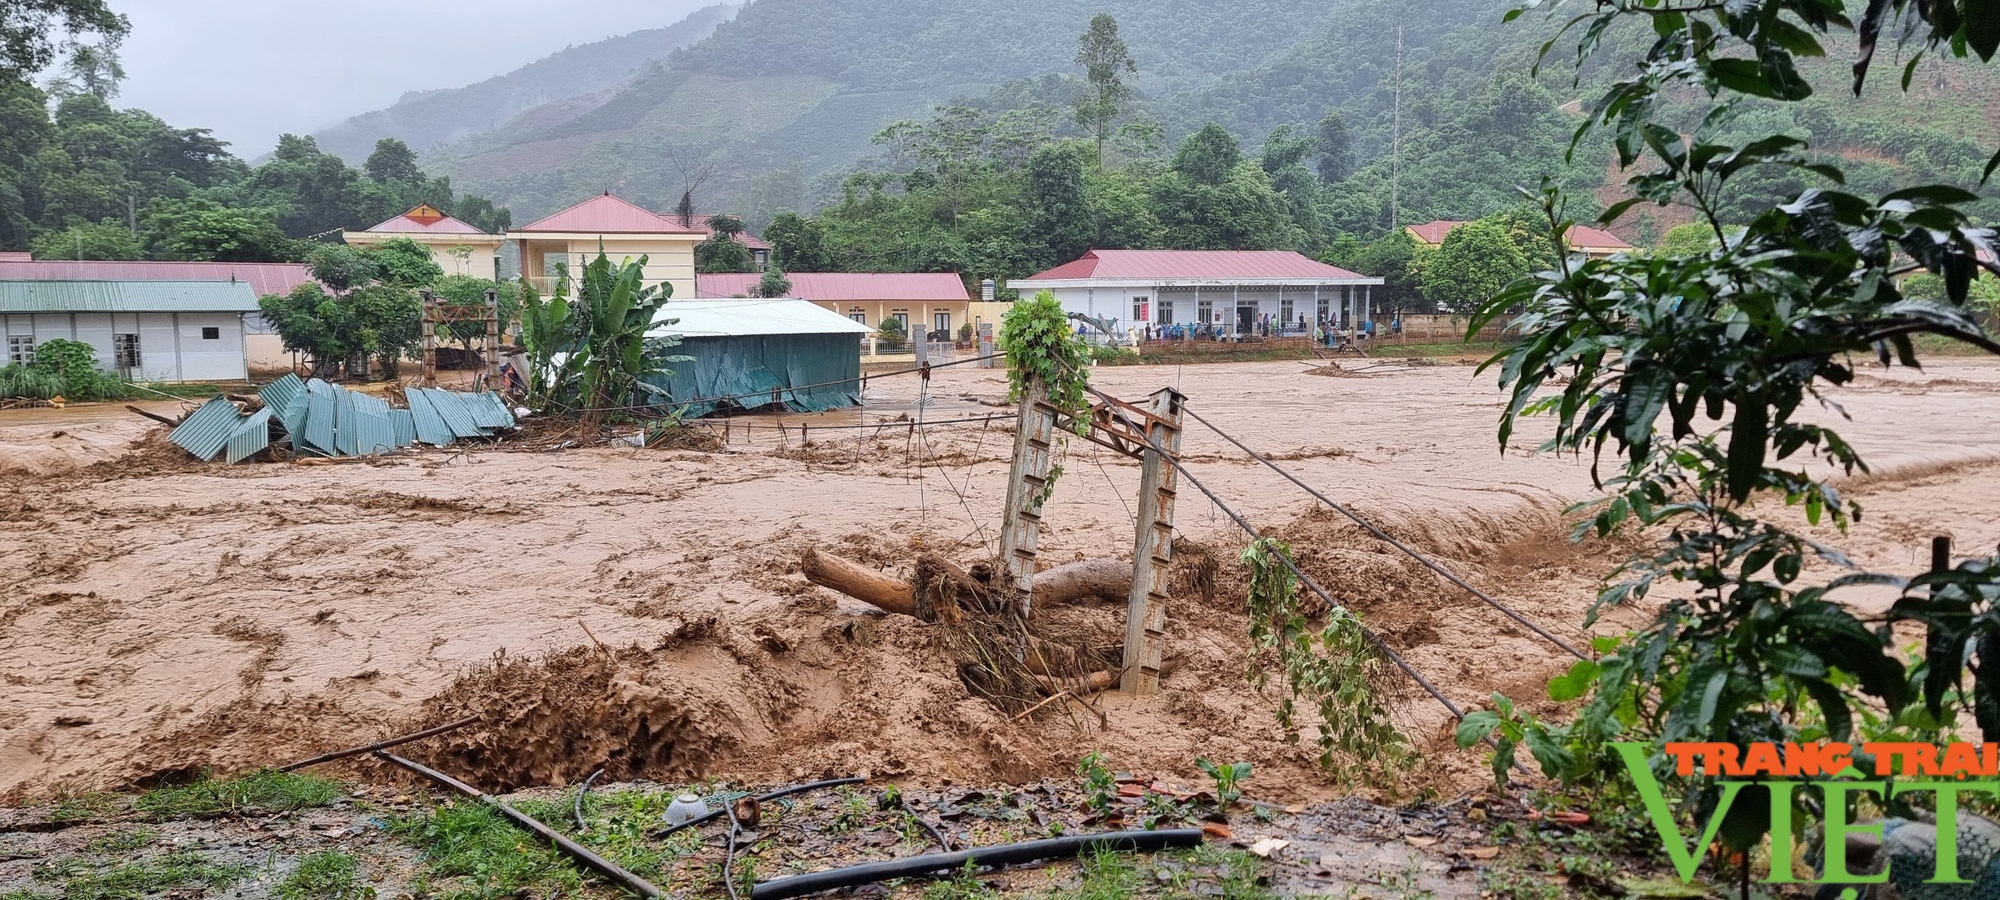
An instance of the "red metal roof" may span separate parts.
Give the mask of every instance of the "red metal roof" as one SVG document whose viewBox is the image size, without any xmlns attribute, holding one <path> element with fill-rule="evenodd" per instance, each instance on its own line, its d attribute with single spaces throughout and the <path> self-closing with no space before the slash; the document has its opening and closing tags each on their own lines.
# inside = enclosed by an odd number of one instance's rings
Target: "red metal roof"
<svg viewBox="0 0 2000 900">
<path fill-rule="evenodd" d="M 746 231 L 737 235 L 736 240 L 750 249 L 768 251 L 772 249 L 771 245 Z M 715 233 L 709 226 L 709 221 L 713 216 L 708 214 L 698 214 L 693 217 L 694 226 L 708 233 L 710 237 L 714 237 Z M 664 216 L 670 220 L 678 222 L 678 217 L 671 213 Z"/>
<path fill-rule="evenodd" d="M 1421 225 L 1409 226 L 1410 230 L 1422 241 L 1428 244 L 1435 245 L 1441 244 L 1446 236 L 1453 230 L 1467 223 L 1463 221 L 1445 220 L 1437 220 Z"/>
<path fill-rule="evenodd" d="M 422 206 L 392 218 L 366 230 L 372 233 L 489 235 L 488 233 L 469 224 L 448 215 L 437 218 L 426 215 L 419 216 L 420 211 L 435 211 L 427 206 Z"/>
<path fill-rule="evenodd" d="M 1587 226 L 1575 225 L 1566 233 L 1566 242 L 1572 250 L 1615 251 L 1634 249 L 1632 245 L 1608 231 Z M 1409 226 L 1419 239 L 1431 245 L 1440 245 L 1448 234 L 1467 222 L 1448 220 L 1438 220 L 1422 225 Z"/>
<path fill-rule="evenodd" d="M 706 234 L 702 227 L 684 227 L 679 222 L 653 213 L 608 193 L 606 193 L 522 227 L 511 229 L 515 233 L 553 232 L 558 233 L 626 234 Z"/>
<path fill-rule="evenodd" d="M 32 261 L 32 254 L 27 251 L 0 251 L 0 262 L 28 262 Z"/>
<path fill-rule="evenodd" d="M 1239 278 L 1276 279 L 1288 278 L 1315 279 L 1363 277 L 1351 271 L 1320 263 L 1293 251 L 1218 251 L 1092 250 L 1077 260 L 1030 277 L 1027 281 L 1079 279 L 1216 279 Z"/>
<path fill-rule="evenodd" d="M 1606 250 L 1626 250 L 1633 249 L 1633 245 L 1605 230 L 1575 224 L 1567 233 L 1565 237 L 1567 245 L 1573 249 Z"/>
<path fill-rule="evenodd" d="M 791 298 L 823 302 L 884 301 L 895 302 L 965 302 L 971 298 L 961 277 L 951 273 L 789 273 L 785 276 L 792 282 Z M 704 274 L 697 276 L 696 293 L 697 298 L 726 298 L 747 295 L 759 282 L 761 274 Z"/>
<path fill-rule="evenodd" d="M 294 263 L 108 261 L 17 261 L 0 257 L 0 281 L 239 281 L 248 283 L 258 295 L 289 293 L 296 286 L 314 281 L 308 265 Z"/>
</svg>

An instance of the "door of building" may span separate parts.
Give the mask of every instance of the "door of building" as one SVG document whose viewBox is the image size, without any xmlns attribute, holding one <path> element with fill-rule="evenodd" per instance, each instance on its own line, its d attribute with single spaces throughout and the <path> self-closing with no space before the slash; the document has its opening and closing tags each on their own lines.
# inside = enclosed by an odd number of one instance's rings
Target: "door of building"
<svg viewBox="0 0 2000 900">
<path fill-rule="evenodd" d="M 1256 307 L 1252 305 L 1239 305 L 1237 309 L 1237 333 L 1252 333 L 1255 329 L 1255 323 Z"/>
</svg>

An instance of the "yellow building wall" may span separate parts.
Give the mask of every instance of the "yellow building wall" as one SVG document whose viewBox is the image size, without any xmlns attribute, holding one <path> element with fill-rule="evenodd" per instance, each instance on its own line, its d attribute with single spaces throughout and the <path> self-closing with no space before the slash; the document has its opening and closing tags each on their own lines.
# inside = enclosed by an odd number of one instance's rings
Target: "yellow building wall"
<svg viewBox="0 0 2000 900">
<path fill-rule="evenodd" d="M 523 241 L 523 273 L 532 279 L 539 290 L 546 292 L 552 289 L 546 278 L 550 257 L 567 262 L 572 274 L 597 256 L 600 250 L 615 263 L 647 257 L 644 283 L 648 286 L 671 285 L 673 298 L 692 299 L 696 296 L 694 248 L 701 238 L 697 235 L 656 238 L 625 236 L 606 236 L 601 239 L 536 240 L 530 237 Z"/>
</svg>

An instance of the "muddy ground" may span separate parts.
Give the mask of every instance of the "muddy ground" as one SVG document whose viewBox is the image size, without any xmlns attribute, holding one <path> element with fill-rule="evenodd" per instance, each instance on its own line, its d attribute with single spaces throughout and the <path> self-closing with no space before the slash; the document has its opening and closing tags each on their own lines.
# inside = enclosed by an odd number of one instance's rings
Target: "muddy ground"
<svg viewBox="0 0 2000 900">
<path fill-rule="evenodd" d="M 129 787 L 244 770 L 477 712 L 487 723 L 427 746 L 425 758 L 496 791 L 571 784 L 601 766 L 612 780 L 733 779 L 762 784 L 853 773 L 932 786 L 1022 784 L 1070 774 L 1084 751 L 1101 750 L 1122 769 L 1193 780 L 1196 756 L 1254 762 L 1258 794 L 1282 802 L 1324 801 L 1346 792 L 1273 722 L 1275 698 L 1246 687 L 1240 532 L 1196 493 L 1183 488 L 1177 530 L 1224 563 L 1215 597 L 1175 596 L 1167 651 L 1185 661 L 1159 696 L 1056 703 L 1021 721 L 968 694 L 928 626 L 813 588 L 798 575 L 798 554 L 814 547 L 901 573 L 924 551 L 972 562 L 993 554 L 1011 440 L 1003 422 L 911 430 L 898 420 L 988 417 L 1005 395 L 1003 372 L 960 367 L 870 382 L 866 412 L 737 419 L 722 451 L 474 449 L 325 467 L 203 465 L 186 460 L 143 418 L 99 409 L 0 414 L 0 800 L 23 802 L 64 790 Z M 1097 369 L 1097 386 L 1130 399 L 1172 385 L 1204 416 L 1573 641 L 1598 578 L 1622 547 L 1567 543 L 1562 508 L 1591 492 L 1588 464 L 1495 447 L 1499 393 L 1469 366 L 1379 364 L 1327 378 L 1285 362 Z M 1398 555 L 1196 427 L 1183 446 L 1195 473 L 1255 523 L 1291 539 L 1314 574 L 1456 701 L 1471 707 L 1496 690 L 1528 699 L 1567 664 L 1559 651 Z M 2000 366 L 1947 360 L 1924 372 L 1873 373 L 1837 396 L 1875 472 L 1853 483 L 1867 515 L 1843 543 L 1867 565 L 1915 572 L 1936 532 L 1982 552 L 2000 540 Z M 1072 440 L 1045 521 L 1043 561 L 1129 556 L 1137 464 Z M 1455 796 L 1487 778 L 1482 760 L 1450 749 L 1445 712 L 1409 684 L 1395 684 L 1396 718 L 1428 756 L 1392 796 Z M 1068 612 L 1077 627 L 1116 634 L 1123 611 L 1105 606 Z M 1597 627 L 1610 633 L 1643 621 L 1643 610 L 1620 610 Z M 335 774 L 382 780 L 383 771 L 359 767 Z"/>
</svg>

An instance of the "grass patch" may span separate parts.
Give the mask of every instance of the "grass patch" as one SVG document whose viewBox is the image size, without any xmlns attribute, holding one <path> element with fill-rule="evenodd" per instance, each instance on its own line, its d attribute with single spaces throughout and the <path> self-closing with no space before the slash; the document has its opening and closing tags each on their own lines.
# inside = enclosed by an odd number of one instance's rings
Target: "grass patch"
<svg viewBox="0 0 2000 900">
<path fill-rule="evenodd" d="M 250 810 L 279 812 L 330 805 L 343 794 L 340 784 L 328 779 L 267 769 L 222 781 L 205 779 L 186 786 L 158 788 L 140 795 L 133 807 L 153 820 L 195 817 L 210 817 Z"/>
<path fill-rule="evenodd" d="M 86 852 L 105 855 L 128 853 L 148 846 L 158 840 L 159 836 L 158 832 L 142 827 L 115 832 L 98 838 L 86 845 Z"/>
<path fill-rule="evenodd" d="M 51 820 L 57 822 L 72 822 L 109 817 L 121 812 L 121 798 L 115 794 L 104 792 L 73 792 L 65 789 L 59 793 L 50 815 Z"/>
<path fill-rule="evenodd" d="M 977 866 L 969 862 L 963 869 L 949 878 L 936 879 L 925 885 L 922 895 L 923 900 L 995 900 L 999 895 L 977 877 Z"/>
<path fill-rule="evenodd" d="M 71 859 L 37 868 L 33 875 L 40 881 L 62 881 L 60 897 L 64 900 L 133 900 L 183 886 L 198 884 L 213 888 L 224 888 L 250 875 L 253 870 L 247 865 L 217 863 L 194 851 L 182 851 L 107 869 L 102 863 L 79 859 Z"/>
<path fill-rule="evenodd" d="M 376 894 L 374 888 L 361 883 L 359 862 L 351 855 L 336 851 L 327 851 L 310 855 L 304 858 L 293 872 L 277 885 L 274 893 L 282 900 L 372 900 Z"/>
<path fill-rule="evenodd" d="M 583 884 L 583 875 L 561 854 L 482 804 L 454 803 L 395 822 L 392 833 L 424 851 L 426 877 L 453 881 L 437 894 L 445 900 L 484 900 L 514 896 L 520 890 L 539 895 L 578 893 Z M 515 805 L 521 812 L 545 821 L 559 821 L 561 803 L 523 802 Z"/>
<path fill-rule="evenodd" d="M 1140 884 L 1140 873 L 1132 856 L 1100 847 L 1090 855 L 1081 857 L 1082 881 L 1078 886 L 1053 893 L 1048 900 L 1123 900 L 1137 894 Z"/>
</svg>

